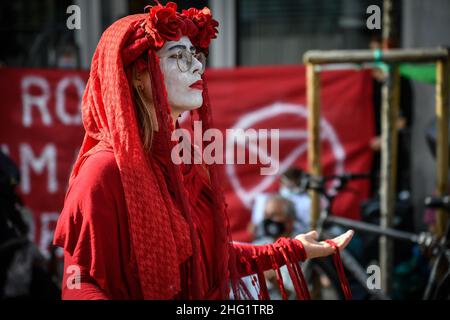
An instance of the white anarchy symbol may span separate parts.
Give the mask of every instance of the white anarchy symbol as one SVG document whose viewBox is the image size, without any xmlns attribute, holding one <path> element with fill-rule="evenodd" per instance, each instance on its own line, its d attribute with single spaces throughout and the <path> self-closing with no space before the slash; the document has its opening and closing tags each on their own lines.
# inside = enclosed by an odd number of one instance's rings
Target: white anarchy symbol
<svg viewBox="0 0 450 320">
<path fill-rule="evenodd" d="M 281 102 L 277 102 L 242 116 L 231 129 L 241 129 L 245 130 L 253 127 L 257 123 L 278 116 L 285 114 L 302 118 L 307 119 L 307 108 L 303 105 Z M 250 209 L 255 196 L 267 189 L 278 177 L 277 175 L 271 175 L 263 176 L 260 182 L 249 189 L 244 189 L 236 172 L 236 166 L 232 164 L 226 164 L 226 171 L 234 190 L 244 205 Z M 279 164 L 279 172 L 283 172 L 289 168 L 307 149 L 307 131 L 303 129 L 292 129 L 280 128 L 280 141 L 285 140 L 297 140 L 301 141 Z M 345 151 L 333 128 L 327 120 L 322 117 L 320 123 L 321 140 L 326 141 L 330 144 L 333 155 L 336 161 L 334 170 L 336 175 L 344 173 L 344 169 Z M 265 150 L 258 149 L 258 145 L 256 141 L 249 141 L 248 147 L 250 152 L 256 153 L 259 159 L 266 159 L 268 156 Z M 234 148 L 234 145 L 227 145 L 227 148 Z M 277 159 L 271 159 L 272 162 Z"/>
</svg>

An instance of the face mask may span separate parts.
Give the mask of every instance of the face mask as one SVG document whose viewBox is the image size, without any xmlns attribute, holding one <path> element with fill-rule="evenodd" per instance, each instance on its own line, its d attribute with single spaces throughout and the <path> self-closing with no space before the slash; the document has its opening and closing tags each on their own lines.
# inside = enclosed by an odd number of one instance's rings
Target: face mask
<svg viewBox="0 0 450 320">
<path fill-rule="evenodd" d="M 284 197 L 289 197 L 291 194 L 291 190 L 286 187 L 281 187 L 279 191 L 280 195 Z"/>
<path fill-rule="evenodd" d="M 289 196 L 297 195 L 301 193 L 301 189 L 296 187 L 296 188 L 291 189 L 287 187 L 283 186 L 284 187 L 281 187 L 279 191 L 280 195 L 286 198 L 291 197 Z"/>
<path fill-rule="evenodd" d="M 282 222 L 277 222 L 270 219 L 265 219 L 263 222 L 265 236 L 271 237 L 275 239 L 281 236 L 284 232 L 286 228 L 284 223 Z"/>
<path fill-rule="evenodd" d="M 179 63 L 174 56 L 181 52 L 182 46 L 188 50 L 191 50 L 192 44 L 188 37 L 184 36 L 178 41 L 167 41 L 164 45 L 157 53 L 160 58 L 160 64 L 161 70 L 164 76 L 165 87 L 166 87 L 169 105 L 173 108 L 183 111 L 192 110 L 201 107 L 203 102 L 201 86 L 197 85 L 191 86 L 195 83 L 201 80 L 201 75 L 200 73 L 204 66 L 194 56 L 188 70 L 180 70 Z"/>
<path fill-rule="evenodd" d="M 281 187 L 279 191 L 280 195 L 287 198 L 293 195 L 295 193 L 290 189 L 289 188 L 282 186 L 284 187 Z"/>
</svg>

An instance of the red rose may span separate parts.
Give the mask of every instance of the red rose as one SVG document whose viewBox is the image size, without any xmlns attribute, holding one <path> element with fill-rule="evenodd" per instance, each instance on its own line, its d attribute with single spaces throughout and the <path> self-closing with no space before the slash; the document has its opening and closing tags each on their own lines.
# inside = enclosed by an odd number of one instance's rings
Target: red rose
<svg viewBox="0 0 450 320">
<path fill-rule="evenodd" d="M 162 47 L 166 41 L 178 41 L 184 35 L 190 38 L 194 46 L 205 52 L 206 52 L 211 40 L 216 38 L 218 22 L 212 18 L 210 10 L 206 7 L 201 10 L 191 8 L 187 10 L 183 10 L 183 14 L 177 13 L 177 6 L 174 2 L 169 2 L 164 6 L 158 3 L 156 6 L 146 6 L 151 9 L 145 20 L 145 30 L 152 47 L 158 49 Z"/>
<path fill-rule="evenodd" d="M 146 24 L 149 29 L 152 29 L 157 32 L 162 39 L 168 41 L 176 41 L 180 39 L 182 35 L 182 31 L 185 27 L 183 19 L 176 13 L 177 5 L 172 2 L 168 2 L 166 6 L 159 5 L 151 7 L 150 13 L 146 20 Z"/>
<path fill-rule="evenodd" d="M 218 22 L 214 20 L 210 20 L 205 26 L 199 33 L 199 46 L 203 48 L 207 48 L 209 45 L 211 40 L 217 37 L 216 35 L 217 33 Z"/>
<path fill-rule="evenodd" d="M 198 10 L 199 9 L 194 8 L 190 8 L 187 10 L 182 10 L 182 15 L 187 17 L 191 19 L 192 21 L 193 19 L 196 14 Z"/>
<path fill-rule="evenodd" d="M 196 16 L 197 26 L 198 24 L 199 28 L 204 28 L 208 26 L 208 25 L 212 20 L 212 16 L 209 8 L 205 7 L 202 10 L 198 11 L 197 15 Z"/>
<path fill-rule="evenodd" d="M 194 45 L 195 45 L 203 49 L 205 49 L 209 46 L 211 39 L 216 38 L 218 23 L 216 20 L 212 19 L 211 11 L 206 7 L 200 10 L 193 8 L 188 9 L 183 11 L 183 15 L 185 15 L 191 19 L 198 29 L 198 33 L 193 38 Z"/>
<path fill-rule="evenodd" d="M 194 22 L 188 17 L 184 15 L 180 15 L 180 16 L 183 20 L 184 24 L 184 27 L 182 31 L 183 35 L 185 35 L 190 38 L 191 38 L 195 37 L 198 33 L 198 28 Z"/>
<path fill-rule="evenodd" d="M 148 24 L 146 24 L 145 27 L 146 35 L 151 47 L 156 49 L 160 49 L 164 44 L 166 42 L 162 39 L 157 30 L 156 30 L 152 27 L 148 26 Z"/>
</svg>

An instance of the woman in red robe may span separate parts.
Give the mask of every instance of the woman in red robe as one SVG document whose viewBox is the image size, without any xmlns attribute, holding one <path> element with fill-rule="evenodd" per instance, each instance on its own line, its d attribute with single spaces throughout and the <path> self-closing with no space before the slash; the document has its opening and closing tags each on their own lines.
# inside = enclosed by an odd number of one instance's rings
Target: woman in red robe
<svg viewBox="0 0 450 320">
<path fill-rule="evenodd" d="M 172 150 L 176 143 L 171 138 L 181 112 L 190 110 L 192 118 L 200 119 L 205 130 L 211 127 L 210 107 L 203 69 L 210 41 L 216 37 L 218 23 L 212 19 L 209 9 L 198 10 L 192 8 L 179 13 L 174 2 L 164 6 L 157 4 L 146 14 L 128 16 L 117 21 L 104 32 L 93 57 L 89 79 L 82 103 L 82 115 L 86 134 L 71 175 L 64 206 L 55 231 L 54 244 L 64 249 L 63 299 L 229 299 L 231 287 L 235 299 L 248 298 L 248 292 L 240 278 L 254 274 L 254 285 L 258 287 L 259 298 L 269 299 L 263 272 L 274 268 L 280 278 L 279 268 L 286 264 L 299 299 L 310 298 L 298 263 L 308 258 L 330 255 L 346 246 L 354 233 L 350 231 L 328 242 L 316 242 L 317 235 L 314 231 L 293 239 L 281 238 L 273 244 L 261 246 L 232 243 L 230 234 L 225 202 L 223 198 L 216 166 L 184 163 L 177 165 Z M 285 289 L 279 280 L 282 294 Z"/>
</svg>

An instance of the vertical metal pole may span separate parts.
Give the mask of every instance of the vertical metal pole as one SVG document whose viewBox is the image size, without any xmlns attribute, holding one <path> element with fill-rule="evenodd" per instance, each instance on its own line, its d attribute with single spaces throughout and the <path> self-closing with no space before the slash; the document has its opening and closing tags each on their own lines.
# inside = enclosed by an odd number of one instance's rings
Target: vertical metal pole
<svg viewBox="0 0 450 320">
<path fill-rule="evenodd" d="M 385 49 L 389 49 L 397 47 L 398 43 L 398 22 L 394 14 L 394 5 L 396 2 L 396 0 L 383 0 L 383 10 L 382 33 L 382 41 L 383 39 L 382 47 Z"/>
<path fill-rule="evenodd" d="M 237 19 L 236 16 L 238 13 L 237 9 L 238 4 L 236 0 L 229 0 L 225 1 L 221 0 L 210 0 L 209 5 L 215 16 L 215 19 L 219 22 L 220 28 L 219 35 L 216 41 L 212 41 L 209 58 L 210 66 L 215 68 L 220 67 L 232 67 L 236 66 L 236 45 L 238 41 L 236 31 L 236 23 Z"/>
<path fill-rule="evenodd" d="M 306 67 L 307 75 L 307 95 L 308 117 L 308 165 L 310 174 L 314 176 L 321 176 L 320 149 L 320 95 L 319 88 L 320 84 L 319 73 L 315 69 L 314 64 L 308 63 Z M 310 191 L 311 205 L 311 214 L 310 223 L 311 229 L 316 229 L 320 211 L 320 194 L 316 191 Z"/>
<path fill-rule="evenodd" d="M 396 187 L 395 186 L 397 174 L 396 166 L 397 162 L 397 121 L 399 105 L 399 75 L 397 66 L 392 65 L 390 76 L 382 89 L 382 122 L 381 165 L 380 198 L 380 227 L 391 227 L 394 215 Z M 393 245 L 392 240 L 382 235 L 379 241 L 379 254 L 381 273 L 381 281 L 382 289 L 387 295 L 390 291 L 390 281 L 393 263 Z M 396 47 L 397 22 L 394 15 L 394 0 L 383 0 L 383 22 L 382 35 L 383 41 L 382 45 L 383 49 L 388 49 Z"/>
<path fill-rule="evenodd" d="M 440 197 L 448 193 L 448 166 L 449 146 L 448 141 L 449 105 L 449 63 L 448 58 L 444 60 L 438 60 L 436 66 L 436 113 L 438 130 L 437 139 L 437 151 L 436 155 L 437 163 L 437 192 Z M 443 235 L 448 219 L 447 214 L 442 209 L 437 211 L 437 228 L 436 232 L 439 237 Z"/>
<path fill-rule="evenodd" d="M 390 76 L 382 87 L 382 118 L 381 151 L 381 170 L 380 193 L 380 227 L 385 228 L 391 228 L 395 211 L 396 189 L 397 165 L 397 147 L 398 141 L 397 124 L 399 105 L 399 71 L 397 65 L 392 65 L 391 68 Z M 392 270 L 393 260 L 393 245 L 392 240 L 383 235 L 380 239 L 380 245 L 379 249 L 380 261 L 382 290 L 389 294 L 390 288 L 390 278 Z"/>
<path fill-rule="evenodd" d="M 81 67 L 84 69 L 89 69 L 92 58 L 102 33 L 102 9 L 100 0 L 77 0 L 73 2 L 81 8 L 81 29 L 75 32 L 75 39 L 81 54 Z"/>
</svg>

